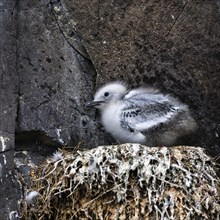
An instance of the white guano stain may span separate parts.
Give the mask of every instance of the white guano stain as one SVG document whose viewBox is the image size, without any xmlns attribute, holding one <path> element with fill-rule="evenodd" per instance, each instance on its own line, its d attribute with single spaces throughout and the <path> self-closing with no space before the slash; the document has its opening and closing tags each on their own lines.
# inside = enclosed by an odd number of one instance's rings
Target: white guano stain
<svg viewBox="0 0 220 220">
<path fill-rule="evenodd" d="M 2 183 L 2 166 L 0 162 L 0 180 Z"/>
<path fill-rule="evenodd" d="M 4 161 L 4 165 L 8 164 L 7 163 L 6 157 L 7 156 L 3 155 Z"/>
<path fill-rule="evenodd" d="M 10 139 L 6 137 L 5 138 L 2 136 L 0 136 L 0 141 L 2 146 L 2 150 L 0 151 L 5 151 L 6 149 L 6 142 Z"/>
<path fill-rule="evenodd" d="M 9 220 L 11 220 L 20 219 L 21 217 L 21 215 L 20 217 L 17 211 L 11 211 L 9 214 Z"/>
<path fill-rule="evenodd" d="M 58 137 L 59 142 L 62 144 L 64 144 L 64 142 L 62 138 L 61 139 L 61 134 L 59 133 L 63 130 L 57 128 L 56 131 L 56 133 Z"/>
</svg>

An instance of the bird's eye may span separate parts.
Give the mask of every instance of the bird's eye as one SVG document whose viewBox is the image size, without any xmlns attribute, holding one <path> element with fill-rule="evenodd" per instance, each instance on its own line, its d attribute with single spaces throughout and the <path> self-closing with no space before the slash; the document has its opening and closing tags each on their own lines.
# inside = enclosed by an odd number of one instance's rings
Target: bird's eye
<svg viewBox="0 0 220 220">
<path fill-rule="evenodd" d="M 109 94 L 109 92 L 105 92 L 104 95 L 106 98 Z"/>
</svg>

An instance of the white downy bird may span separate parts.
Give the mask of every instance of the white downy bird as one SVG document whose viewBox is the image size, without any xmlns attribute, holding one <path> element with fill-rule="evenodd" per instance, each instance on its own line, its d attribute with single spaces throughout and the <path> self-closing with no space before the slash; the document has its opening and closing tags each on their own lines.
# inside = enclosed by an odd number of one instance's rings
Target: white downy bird
<svg viewBox="0 0 220 220">
<path fill-rule="evenodd" d="M 174 144 L 177 139 L 194 131 L 197 126 L 195 121 L 192 117 L 190 113 L 187 105 L 182 103 L 177 99 L 168 94 L 164 94 L 153 88 L 139 88 L 128 91 L 124 83 L 117 81 L 105 85 L 95 92 L 94 100 L 86 104 L 89 107 L 96 107 L 101 111 L 102 123 L 106 131 L 112 135 L 119 143 L 136 143 L 145 144 L 148 146 L 169 146 Z"/>
</svg>

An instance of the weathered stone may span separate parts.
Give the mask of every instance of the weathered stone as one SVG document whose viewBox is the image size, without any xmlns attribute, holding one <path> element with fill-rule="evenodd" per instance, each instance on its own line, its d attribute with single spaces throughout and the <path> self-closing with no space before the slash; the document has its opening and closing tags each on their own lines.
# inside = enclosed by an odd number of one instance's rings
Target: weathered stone
<svg viewBox="0 0 220 220">
<path fill-rule="evenodd" d="M 17 12 L 32 10 L 36 9 L 40 7 L 44 7 L 48 5 L 50 5 L 48 4 L 52 1 L 50 0 L 38 0 L 26 1 L 28 0 L 21 1 L 17 0 L 17 2 L 16 9 L 20 10 Z"/>
<path fill-rule="evenodd" d="M 20 219 L 14 217 L 18 216 L 17 217 L 19 216 L 19 210 L 20 206 L 19 205 L 19 201 L 21 198 L 21 189 L 17 181 L 17 176 L 15 176 L 14 167 L 14 150 L 9 150 L 11 151 L 1 152 L 0 155 L 0 196 L 1 194 L 0 202 L 0 206 L 1 220 L 14 219 Z M 14 218 L 10 218 L 10 216 L 12 217 L 13 216 Z"/>
<path fill-rule="evenodd" d="M 90 146 L 97 144 L 97 139 L 91 139 L 91 130 L 94 130 L 94 122 L 89 120 L 84 108 L 84 103 L 92 97 L 92 93 L 94 74 L 94 70 L 90 62 L 78 54 L 69 44 L 63 35 L 55 18 L 49 7 L 47 5 L 35 8 L 31 10 L 19 11 L 18 18 L 19 22 L 18 33 L 18 68 L 20 88 L 19 106 L 17 126 L 18 139 L 22 139 L 18 136 L 22 134 L 25 140 L 33 132 L 39 132 L 39 140 L 44 140 L 40 134 L 51 139 L 51 141 L 47 141 L 46 144 L 57 145 L 76 145 L 81 141 Z"/>
<path fill-rule="evenodd" d="M 14 9 L 16 5 L 16 1 L 10 0 L 1 0 L 0 5 L 0 13 L 5 10 L 10 10 Z"/>
<path fill-rule="evenodd" d="M 58 1 L 51 3 L 51 7 L 53 14 L 56 19 L 57 23 L 59 26 L 60 30 L 67 41 L 75 50 L 83 56 L 88 59 L 90 59 L 84 46 L 81 41 L 80 37 L 77 34 L 75 27 L 75 22 L 71 15 L 67 11 L 62 3 Z"/>
<path fill-rule="evenodd" d="M 17 82 L 16 59 L 16 26 L 15 24 L 16 16 L 11 9 L 14 4 L 14 1 L 8 1 L 6 2 L 2 2 L 0 6 L 4 8 L 4 10 L 0 10 L 0 30 L 1 34 L 0 45 L 0 103 L 0 196 L 0 218 L 3 220 L 10 219 L 10 216 L 18 216 L 18 200 L 21 196 L 20 195 L 21 193 L 16 180 L 14 172 L 14 142 L 15 126 L 17 106 Z"/>
</svg>

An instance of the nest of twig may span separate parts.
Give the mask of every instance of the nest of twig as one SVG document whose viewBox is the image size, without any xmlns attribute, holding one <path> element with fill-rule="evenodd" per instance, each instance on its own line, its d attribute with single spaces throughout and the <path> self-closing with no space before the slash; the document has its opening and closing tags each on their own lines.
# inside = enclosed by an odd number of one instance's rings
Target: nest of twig
<svg viewBox="0 0 220 220">
<path fill-rule="evenodd" d="M 188 147 L 159 148 L 153 147 L 148 147 L 137 144 L 126 144 L 115 146 L 103 146 L 90 150 L 73 153 L 65 152 L 59 152 L 45 162 L 32 176 L 31 187 L 27 193 L 27 199 L 23 204 L 23 219 L 40 220 L 68 220 L 83 219 L 102 220 L 115 219 L 125 220 L 129 219 L 180 220 L 180 219 L 187 220 L 199 219 L 216 220 L 220 218 L 220 182 L 215 171 L 215 164 L 204 152 L 202 148 Z"/>
</svg>

